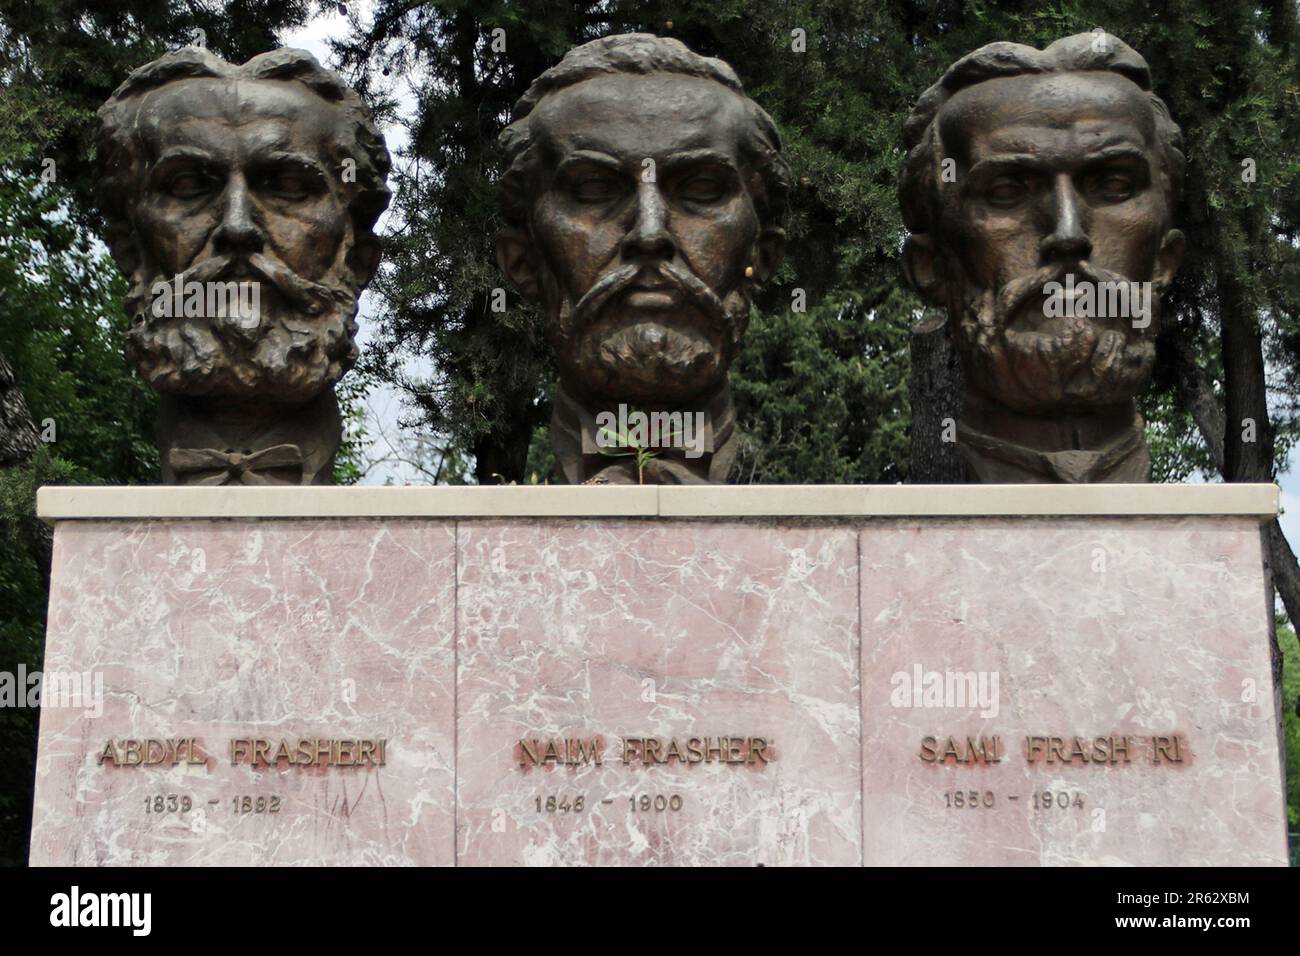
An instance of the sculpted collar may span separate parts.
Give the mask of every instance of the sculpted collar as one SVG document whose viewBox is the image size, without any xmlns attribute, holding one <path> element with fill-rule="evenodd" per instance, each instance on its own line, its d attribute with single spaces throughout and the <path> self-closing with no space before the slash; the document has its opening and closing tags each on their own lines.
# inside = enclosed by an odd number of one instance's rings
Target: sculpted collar
<svg viewBox="0 0 1300 956">
<path fill-rule="evenodd" d="M 967 463 L 981 482 L 1050 482 L 1054 483 L 1145 482 L 1150 481 L 1150 460 L 1144 433 L 1144 420 L 1135 412 L 1131 427 L 1101 447 L 1083 450 L 1044 451 L 976 431 L 959 422 L 957 431 L 959 446 Z"/>
<path fill-rule="evenodd" d="M 189 485 L 331 484 L 334 462 L 341 436 L 341 419 L 333 389 L 328 389 L 305 405 L 291 408 L 269 407 L 265 418 L 255 419 L 248 415 L 224 414 L 197 402 L 163 394 L 159 406 L 159 438 L 163 483 Z"/>
<path fill-rule="evenodd" d="M 193 449 L 173 448 L 168 451 L 168 463 L 179 484 L 218 485 L 238 484 L 249 485 L 282 484 L 301 484 L 304 460 L 297 445 L 280 444 L 247 454 L 209 449 Z"/>
<path fill-rule="evenodd" d="M 614 448 L 602 448 L 596 439 L 600 430 L 595 418 L 596 412 L 582 405 L 561 387 L 557 386 L 553 404 L 552 439 L 559 464 L 566 481 L 571 484 L 638 484 L 638 469 L 635 455 L 619 453 Z M 682 447 L 656 448 L 654 457 L 645 464 L 643 479 L 646 484 L 724 483 L 736 455 L 734 407 L 728 385 L 706 402 L 678 410 L 685 414 L 702 413 L 702 426 L 697 437 L 700 456 L 691 458 Z"/>
</svg>

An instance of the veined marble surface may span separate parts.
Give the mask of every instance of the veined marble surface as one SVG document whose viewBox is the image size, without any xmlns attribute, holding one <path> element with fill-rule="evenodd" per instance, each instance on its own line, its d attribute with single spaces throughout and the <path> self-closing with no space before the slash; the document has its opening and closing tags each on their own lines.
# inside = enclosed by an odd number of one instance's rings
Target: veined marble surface
<svg viewBox="0 0 1300 956">
<path fill-rule="evenodd" d="M 31 856 L 32 864 L 96 865 L 327 864 L 449 864 L 453 861 L 455 528 L 450 522 L 401 520 L 382 522 L 287 521 L 265 524 L 204 521 L 60 524 L 56 537 L 45 671 L 104 673 L 103 709 L 99 718 L 68 706 L 42 711 Z M 231 767 L 229 739 L 297 740 L 304 738 L 389 739 L 385 767 Z M 114 767 L 97 761 L 107 740 L 200 737 L 209 758 L 204 765 Z M 238 812 L 232 801 L 242 795 L 281 798 L 279 812 Z M 191 796 L 190 813 L 168 811 L 171 794 Z M 147 811 L 145 799 L 164 795 L 162 814 Z"/>
<path fill-rule="evenodd" d="M 857 691 L 857 535 L 850 529 L 786 529 L 682 523 L 539 521 L 460 525 L 458 744 L 460 862 L 524 864 L 856 864 L 861 860 Z M 622 763 L 623 736 L 673 738 L 760 737 L 769 745 L 771 761 Z M 578 738 L 601 734 L 608 745 L 603 764 L 519 769 L 519 739 Z M 547 812 L 549 795 L 585 795 L 583 813 Z M 642 794 L 652 798 L 649 812 L 631 808 Z M 681 809 L 655 810 L 660 795 Z"/>
<path fill-rule="evenodd" d="M 1285 864 L 1285 818 L 1258 515 L 1145 517 L 644 518 L 448 517 L 76 520 L 57 523 L 46 672 L 102 676 L 102 712 L 48 705 L 42 712 L 31 859 L 34 864 L 903 865 Z M 231 765 L 229 740 L 386 740 L 384 766 Z M 198 738 L 207 759 L 146 767 L 100 764 L 107 740 Z M 1026 736 L 1062 757 L 1073 738 L 1132 737 L 1130 763 L 1026 761 Z M 983 687 L 984 703 L 925 693 L 934 673 Z M 998 763 L 964 762 L 968 739 L 1000 739 Z M 1169 736 L 1162 766 L 1152 764 L 1152 735 Z M 257 798 L 276 796 L 280 810 L 257 812 Z M 190 796 L 190 811 L 171 810 L 171 796 Z"/>
<path fill-rule="evenodd" d="M 1260 531 L 1250 523 L 1194 519 L 1135 521 L 1110 518 L 1090 522 L 1018 521 L 901 524 L 862 533 L 862 575 L 865 856 L 886 864 L 994 865 L 1250 865 L 1286 863 L 1284 809 Z M 997 707 L 946 706 L 906 704 L 897 692 L 917 670 L 997 679 Z M 1000 735 L 1007 753 L 996 763 L 920 760 L 923 737 L 955 738 L 966 757 L 966 739 Z M 1130 759 L 1094 761 L 1096 737 L 1134 736 Z M 1085 740 L 1081 755 L 1035 743 L 1036 763 L 1028 763 L 1028 736 Z M 1177 753 L 1170 742 L 1156 763 L 1150 736 L 1180 737 Z"/>
</svg>

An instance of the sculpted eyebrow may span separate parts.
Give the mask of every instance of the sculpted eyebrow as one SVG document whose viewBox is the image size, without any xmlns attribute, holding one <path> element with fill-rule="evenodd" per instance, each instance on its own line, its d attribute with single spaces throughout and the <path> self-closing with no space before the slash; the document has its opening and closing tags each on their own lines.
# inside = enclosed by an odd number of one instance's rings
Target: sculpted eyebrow
<svg viewBox="0 0 1300 956">
<path fill-rule="evenodd" d="M 173 167 L 187 162 L 197 164 L 210 171 L 221 167 L 221 163 L 214 157 L 200 148 L 184 146 L 177 146 L 165 150 L 154 162 L 149 172 L 149 179 L 152 184 L 156 184 L 159 177 L 165 176 Z"/>
<path fill-rule="evenodd" d="M 1037 155 L 1028 153 L 1010 153 L 988 157 L 975 164 L 968 172 L 968 176 L 972 177 L 1011 168 L 1024 168 L 1036 170 L 1046 170 L 1052 168 L 1053 164 Z M 1102 147 L 1085 155 L 1082 160 L 1083 164 L 1119 159 L 1126 159 L 1146 163 L 1146 155 L 1140 148 L 1125 144 Z"/>
<path fill-rule="evenodd" d="M 565 157 L 558 165 L 557 172 L 562 173 L 577 165 L 586 164 L 595 164 L 620 173 L 623 169 L 623 164 L 613 157 L 607 154 L 588 150 L 578 150 Z"/>
<path fill-rule="evenodd" d="M 1084 159 L 1084 163 L 1093 163 L 1121 159 L 1139 163 L 1144 166 L 1148 163 L 1146 154 L 1141 150 L 1131 145 L 1105 147 L 1087 154 Z"/>
<path fill-rule="evenodd" d="M 213 156 L 201 148 L 190 146 L 174 146 L 163 151 L 154 162 L 154 168 L 173 163 L 186 160 L 210 164 L 215 164 L 216 160 Z"/>
<path fill-rule="evenodd" d="M 967 175 L 970 178 L 1006 169 L 1021 168 L 1026 168 L 1038 171 L 1048 169 L 1050 164 L 1037 155 L 1027 154 L 1008 154 L 991 157 L 980 161 L 970 168 Z"/>
<path fill-rule="evenodd" d="M 712 163 L 735 170 L 736 165 L 733 159 L 725 153 L 715 150 L 702 149 L 686 151 L 669 156 L 662 162 L 665 166 L 670 168 L 701 163 Z"/>
<path fill-rule="evenodd" d="M 302 154 L 286 152 L 274 152 L 269 154 L 255 157 L 254 164 L 258 166 L 286 165 L 298 167 L 301 171 L 308 172 L 323 177 L 326 171 L 317 161 L 310 157 Z"/>
</svg>

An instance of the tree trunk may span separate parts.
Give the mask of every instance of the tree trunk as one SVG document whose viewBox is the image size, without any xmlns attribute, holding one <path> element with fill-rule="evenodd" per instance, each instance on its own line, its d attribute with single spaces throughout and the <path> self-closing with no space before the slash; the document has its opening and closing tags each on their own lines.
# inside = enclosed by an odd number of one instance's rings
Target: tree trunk
<svg viewBox="0 0 1300 956">
<path fill-rule="evenodd" d="M 1225 415 L 1208 376 L 1197 362 L 1190 342 L 1182 336 L 1175 336 L 1174 341 L 1174 355 L 1175 377 L 1181 402 L 1190 411 L 1215 465 L 1220 474 L 1224 474 L 1224 453 Z"/>
<path fill-rule="evenodd" d="M 513 427 L 505 436 L 493 436 L 480 440 L 475 447 L 477 482 L 482 485 L 522 483 L 527 465 L 527 459 L 532 437 L 532 427 L 525 422 L 521 426 Z"/>
<path fill-rule="evenodd" d="M 955 425 L 960 409 L 963 384 L 959 358 L 946 329 L 946 316 L 931 314 L 913 326 L 910 339 L 911 368 L 909 390 L 912 417 L 910 483 L 921 484 L 963 483 L 965 479 L 963 465 L 955 439 Z"/>
<path fill-rule="evenodd" d="M 1293 623 L 1300 622 L 1300 563 L 1281 529 L 1278 520 L 1274 519 L 1266 528 L 1271 571 L 1274 585 L 1282 599 L 1288 617 Z"/>
<path fill-rule="evenodd" d="M 1256 309 L 1235 277 L 1226 269 L 1219 272 L 1217 286 L 1220 308 L 1221 343 L 1224 372 L 1224 398 L 1225 412 L 1222 474 L 1225 482 L 1264 482 L 1273 480 L 1274 443 L 1268 412 L 1262 337 Z"/>
<path fill-rule="evenodd" d="M 0 467 L 29 464 L 40 440 L 38 434 L 12 368 L 5 357 L 0 353 Z"/>
<path fill-rule="evenodd" d="M 4 356 L 0 353 L 0 469 L 23 468 L 30 466 L 39 443 L 39 435 L 13 370 Z M 34 512 L 24 520 L 20 519 L 17 531 L 18 540 L 24 543 L 36 565 L 48 591 L 52 542 L 52 533 L 50 528 L 36 518 Z"/>
<path fill-rule="evenodd" d="M 1192 356 L 1190 343 L 1180 337 L 1175 340 L 1175 369 L 1181 401 L 1190 411 L 1217 469 L 1227 479 L 1224 442 L 1226 417 L 1208 377 Z M 1293 625 L 1300 625 L 1300 563 L 1275 518 L 1265 529 L 1269 566 L 1273 584 Z M 1271 476 L 1260 480 L 1271 480 Z"/>
</svg>

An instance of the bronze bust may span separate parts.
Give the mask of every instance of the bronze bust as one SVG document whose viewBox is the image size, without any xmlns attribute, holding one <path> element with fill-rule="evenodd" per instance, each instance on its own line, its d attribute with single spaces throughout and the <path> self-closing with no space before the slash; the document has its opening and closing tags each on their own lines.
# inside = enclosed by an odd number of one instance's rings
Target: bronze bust
<svg viewBox="0 0 1300 956">
<path fill-rule="evenodd" d="M 135 70 L 99 111 L 97 194 L 108 223 L 107 240 L 116 262 L 130 282 L 127 354 L 161 397 L 158 434 L 165 484 L 330 484 L 342 425 L 333 386 L 356 361 L 356 300 L 377 269 L 381 245 L 372 230 L 390 195 L 385 183 L 390 161 L 382 139 L 356 93 L 304 51 L 283 48 L 233 66 L 203 49 L 186 47 Z"/>
<path fill-rule="evenodd" d="M 734 410 L 726 379 L 749 319 L 752 294 L 780 266 L 784 240 L 780 220 L 785 208 L 789 174 L 772 119 L 746 96 L 733 70 L 722 61 L 698 56 L 678 41 L 643 33 L 606 37 L 576 48 L 538 78 L 515 106 L 511 123 L 501 135 L 507 166 L 502 183 L 504 227 L 497 240 L 497 260 L 502 271 L 527 299 L 541 303 L 560 369 L 551 427 L 552 444 L 566 481 L 675 483 L 724 482 L 735 458 Z M 648 462 L 627 456 L 632 447 L 653 452 Z"/>
<path fill-rule="evenodd" d="M 1171 226 L 1183 172 L 1180 131 L 1152 86 L 1146 61 L 1116 37 L 1095 31 L 1062 39 L 1041 50 L 1013 43 L 990 43 L 959 60 L 919 99 L 905 128 L 906 155 L 899 195 L 909 236 L 904 249 L 904 274 L 925 299 L 946 309 L 966 381 L 956 440 L 971 477 L 980 482 L 1145 482 L 1151 475 L 1143 421 L 1133 400 L 1151 379 L 1160 299 L 1176 273 L 1185 246 L 1182 234 Z"/>
</svg>

